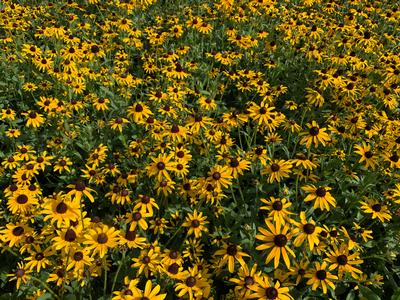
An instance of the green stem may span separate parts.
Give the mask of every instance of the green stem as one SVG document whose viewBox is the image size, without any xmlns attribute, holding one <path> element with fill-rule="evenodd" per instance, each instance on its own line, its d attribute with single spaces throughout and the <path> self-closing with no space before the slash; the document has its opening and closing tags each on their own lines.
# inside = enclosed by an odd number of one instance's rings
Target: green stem
<svg viewBox="0 0 400 300">
<path fill-rule="evenodd" d="M 107 280 L 107 263 L 105 258 L 105 269 L 104 267 L 105 273 L 104 283 L 103 292 L 103 299 L 107 299 L 105 298 L 106 296 Z"/>
<path fill-rule="evenodd" d="M 60 299 L 54 291 L 50 288 L 48 284 L 47 284 L 41 280 L 35 277 L 31 276 L 31 279 L 43 285 L 48 292 L 52 294 L 55 298 L 56 299 Z"/>
<path fill-rule="evenodd" d="M 115 287 L 116 282 L 123 263 L 125 258 L 125 251 L 123 251 L 121 260 L 120 260 L 118 268 L 114 278 L 111 290 L 111 292 L 113 292 Z"/>
</svg>

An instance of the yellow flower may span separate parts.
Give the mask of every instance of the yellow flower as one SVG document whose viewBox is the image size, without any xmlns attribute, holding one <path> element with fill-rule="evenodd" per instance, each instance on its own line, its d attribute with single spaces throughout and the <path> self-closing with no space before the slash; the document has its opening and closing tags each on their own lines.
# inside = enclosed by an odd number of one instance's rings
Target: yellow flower
<svg viewBox="0 0 400 300">
<path fill-rule="evenodd" d="M 249 255 L 242 251 L 241 250 L 241 246 L 234 244 L 223 243 L 223 249 L 217 250 L 214 254 L 214 256 L 221 256 L 223 257 L 219 260 L 218 267 L 222 267 L 227 264 L 228 264 L 228 271 L 233 274 L 234 270 L 235 261 L 238 261 L 241 266 L 245 265 L 245 263 L 243 259 L 243 257 L 249 257 Z"/>
<path fill-rule="evenodd" d="M 20 213 L 25 214 L 31 211 L 32 207 L 34 207 L 37 203 L 38 205 L 38 200 L 26 189 L 18 189 L 17 191 L 12 194 L 7 203 L 7 205 L 10 211 L 14 214 Z"/>
<path fill-rule="evenodd" d="M 194 234 L 196 238 L 200 238 L 201 237 L 203 232 L 207 232 L 208 230 L 209 229 L 205 226 L 210 222 L 206 221 L 207 217 L 202 215 L 204 214 L 201 211 L 199 214 L 195 208 L 193 214 L 189 213 L 185 220 L 185 222 L 181 225 L 184 227 L 189 227 L 188 234 L 189 235 L 190 235 Z"/>
<path fill-rule="evenodd" d="M 70 200 L 72 199 L 61 192 L 57 194 L 53 194 L 53 196 L 44 198 L 44 202 L 42 212 L 43 216 L 45 214 L 44 221 L 51 219 L 51 224 L 56 223 L 58 228 L 63 225 L 70 226 L 72 222 L 76 222 L 80 216 L 80 203 L 75 200 Z"/>
<path fill-rule="evenodd" d="M 29 274 L 31 273 L 31 270 L 28 270 L 22 261 L 17 264 L 17 268 L 16 271 L 10 274 L 7 274 L 7 277 L 10 277 L 10 281 L 12 281 L 16 280 L 16 288 L 19 289 L 21 285 L 21 283 L 27 283 L 27 282 L 30 278 Z"/>
<path fill-rule="evenodd" d="M 176 163 L 172 161 L 172 154 L 162 153 L 164 154 L 159 154 L 158 157 L 152 157 L 151 159 L 153 162 L 149 165 L 146 168 L 147 172 L 149 176 L 156 176 L 158 180 L 159 181 L 161 181 L 165 178 L 169 180 L 171 180 L 171 178 L 169 174 L 170 171 L 175 171 Z"/>
<path fill-rule="evenodd" d="M 359 161 L 357 162 L 361 163 L 363 162 L 365 163 L 365 167 L 367 168 L 371 167 L 372 170 L 374 170 L 376 166 L 377 162 L 376 160 L 377 158 L 371 150 L 371 146 L 363 142 L 363 144 L 361 145 L 355 145 L 354 147 L 355 151 L 353 151 L 361 156 Z"/>
<path fill-rule="evenodd" d="M 306 144 L 306 148 L 310 148 L 313 143 L 316 148 L 317 148 L 320 142 L 324 147 L 329 140 L 330 142 L 330 138 L 327 132 L 326 133 L 326 128 L 320 128 L 316 121 L 312 121 L 312 123 L 308 123 L 307 126 L 309 128 L 308 132 L 304 132 L 299 134 L 304 136 L 300 141 L 301 144 Z"/>
<path fill-rule="evenodd" d="M 83 195 L 87 196 L 92 203 L 94 202 L 94 198 L 91 194 L 90 192 L 93 192 L 93 189 L 88 188 L 83 181 L 79 180 L 74 184 L 67 185 L 67 187 L 73 189 L 66 195 L 71 196 L 73 196 L 75 201 L 80 202 L 81 200 Z"/>
<path fill-rule="evenodd" d="M 314 201 L 314 209 L 318 208 L 322 210 L 326 210 L 329 211 L 332 205 L 332 207 L 336 207 L 336 201 L 332 196 L 329 191 L 331 190 L 331 188 L 326 186 L 321 186 L 317 187 L 313 185 L 307 185 L 300 188 L 308 193 L 309 193 L 304 200 L 305 202 Z"/>
<path fill-rule="evenodd" d="M 197 299 L 202 296 L 205 290 L 209 285 L 206 279 L 201 274 L 198 270 L 197 266 L 192 267 L 194 268 L 189 268 L 189 270 L 183 272 L 180 278 L 180 283 L 175 284 L 175 291 L 178 292 L 177 297 L 181 298 L 188 293 L 189 300 Z"/>
<path fill-rule="evenodd" d="M 291 250 L 287 244 L 291 238 L 292 234 L 289 230 L 289 223 L 286 223 L 282 229 L 281 225 L 276 224 L 275 226 L 269 221 L 265 218 L 265 222 L 269 230 L 269 231 L 261 227 L 258 227 L 258 231 L 262 234 L 257 234 L 255 238 L 265 243 L 256 247 L 256 250 L 263 250 L 272 248 L 267 257 L 266 258 L 265 263 L 267 264 L 274 259 L 274 268 L 277 269 L 279 265 L 281 254 L 287 268 L 290 268 L 290 261 L 288 253 L 295 258 L 295 253 Z"/>
<path fill-rule="evenodd" d="M 118 237 L 119 231 L 112 227 L 110 228 L 106 225 L 101 225 L 94 228 L 95 229 L 90 229 L 88 234 L 84 235 L 85 239 L 84 244 L 86 244 L 89 246 L 87 248 L 94 251 L 94 253 L 99 253 L 100 258 L 104 257 L 109 249 L 115 248 L 118 244 Z"/>
<path fill-rule="evenodd" d="M 242 299 L 245 300 L 250 298 L 250 294 L 252 293 L 251 288 L 252 287 L 257 285 L 256 281 L 261 274 L 261 271 L 257 272 L 257 264 L 254 264 L 250 271 L 248 267 L 245 263 L 240 268 L 237 275 L 238 277 L 231 278 L 228 280 L 236 284 L 235 289 L 235 294 L 238 299 Z"/>
<path fill-rule="evenodd" d="M 159 293 L 161 289 L 160 285 L 156 285 L 153 289 L 152 285 L 152 281 L 151 280 L 147 280 L 144 291 L 138 290 L 140 289 L 135 289 L 132 294 L 134 294 L 131 296 L 135 297 L 132 299 L 138 299 L 157 300 L 162 300 L 166 298 L 167 294 L 159 294 Z"/>
<path fill-rule="evenodd" d="M 207 181 L 215 185 L 216 189 L 220 190 L 223 188 L 227 188 L 233 183 L 231 182 L 232 176 L 229 174 L 231 173 L 228 168 L 229 167 L 225 166 L 216 165 L 209 171 Z"/>
<path fill-rule="evenodd" d="M 30 110 L 30 111 L 23 113 L 20 114 L 28 118 L 27 119 L 26 125 L 29 127 L 37 128 L 45 122 L 45 119 L 42 114 L 40 114 L 36 112 Z"/>
<path fill-rule="evenodd" d="M 270 197 L 268 200 L 263 198 L 259 199 L 264 203 L 268 205 L 264 206 L 260 206 L 260 210 L 264 210 L 268 211 L 268 218 L 269 220 L 273 220 L 275 224 L 280 227 L 281 225 L 285 225 L 286 221 L 290 221 L 289 215 L 294 213 L 287 210 L 292 204 L 291 202 L 287 201 L 286 197 L 281 199 L 279 198 Z"/>
<path fill-rule="evenodd" d="M 387 219 L 387 221 L 391 220 L 392 216 L 391 217 L 390 211 L 387 206 L 374 199 L 366 199 L 366 201 L 360 201 L 361 205 L 362 204 L 361 208 L 365 213 L 372 214 L 372 219 L 378 218 L 383 224 Z"/>
<path fill-rule="evenodd" d="M 294 245 L 297 247 L 301 246 L 305 239 L 307 241 L 311 251 L 314 249 L 314 245 L 318 245 L 319 244 L 319 240 L 318 236 L 322 229 L 321 227 L 315 225 L 315 221 L 311 220 L 307 221 L 306 216 L 304 211 L 303 210 L 300 214 L 300 222 L 297 222 L 293 221 L 293 224 L 297 225 L 296 226 L 296 228 L 292 230 L 294 235 L 299 234 L 294 241 Z"/>
<path fill-rule="evenodd" d="M 249 298 L 251 299 L 255 298 L 259 300 L 267 300 L 271 299 L 284 300 L 292 300 L 293 298 L 289 293 L 289 287 L 282 287 L 278 279 L 274 285 L 273 281 L 267 276 L 260 276 L 256 277 L 256 281 L 257 285 L 252 285 L 249 287 L 253 292 Z"/>
<path fill-rule="evenodd" d="M 261 173 L 262 175 L 269 174 L 268 181 L 269 183 L 273 183 L 274 181 L 279 182 L 283 179 L 281 178 L 289 177 L 290 169 L 292 168 L 292 164 L 290 161 L 280 160 L 271 160 L 267 166 L 263 169 Z"/>
<path fill-rule="evenodd" d="M 349 253 L 348 247 L 344 244 L 342 244 L 339 249 L 334 243 L 333 245 L 333 249 L 328 249 L 326 261 L 327 261 L 333 264 L 329 266 L 329 270 L 333 270 L 338 269 L 338 279 L 342 279 L 344 272 L 349 272 L 354 279 L 358 279 L 359 275 L 363 273 L 362 271 L 354 267 L 353 265 L 362 264 L 363 260 L 359 258 L 359 252 Z"/>
<path fill-rule="evenodd" d="M 318 287 L 322 287 L 323 293 L 326 294 L 327 292 L 327 288 L 328 286 L 334 290 L 335 286 L 332 280 L 336 280 L 339 278 L 336 276 L 331 274 L 330 272 L 326 271 L 327 265 L 325 261 L 321 264 L 318 262 L 315 263 L 315 268 L 311 270 L 304 275 L 305 278 L 309 278 L 308 282 L 307 280 L 307 285 L 311 285 L 312 286 L 312 290 L 315 291 Z"/>
</svg>

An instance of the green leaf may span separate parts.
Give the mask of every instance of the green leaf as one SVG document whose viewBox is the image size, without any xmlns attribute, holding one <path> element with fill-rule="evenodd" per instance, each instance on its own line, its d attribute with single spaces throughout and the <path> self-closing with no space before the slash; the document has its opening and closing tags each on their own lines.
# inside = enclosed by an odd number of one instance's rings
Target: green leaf
<svg viewBox="0 0 400 300">
<path fill-rule="evenodd" d="M 368 300 L 381 300 L 381 298 L 377 295 L 370 289 L 364 286 L 361 286 L 360 284 L 359 289 L 360 291 L 363 296 Z"/>
<path fill-rule="evenodd" d="M 353 291 L 352 291 L 347 295 L 346 300 L 354 300 L 355 299 L 355 295 Z"/>
<path fill-rule="evenodd" d="M 391 298 L 391 300 L 400 300 L 400 289 L 397 289 L 394 293 Z"/>
</svg>

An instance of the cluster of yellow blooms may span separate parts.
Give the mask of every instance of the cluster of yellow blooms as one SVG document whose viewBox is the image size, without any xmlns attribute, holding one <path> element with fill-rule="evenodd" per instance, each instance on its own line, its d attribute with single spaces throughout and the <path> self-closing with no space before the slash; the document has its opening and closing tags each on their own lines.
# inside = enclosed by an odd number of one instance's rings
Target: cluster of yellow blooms
<svg viewBox="0 0 400 300">
<path fill-rule="evenodd" d="M 56 299 L 75 294 L 96 299 L 160 300 L 165 299 L 300 299 L 307 296 L 353 299 L 357 295 L 393 293 L 400 278 L 390 267 L 400 258 L 399 238 L 400 202 L 400 81 L 399 30 L 400 10 L 388 1 L 352 0 L 347 2 L 311 0 L 291 1 L 263 0 L 173 1 L 138 0 L 114 1 L 7 1 L 0 4 L 0 250 L 0 256 L 7 264 L 0 269 L 0 289 L 6 295 L 34 299 L 47 295 Z"/>
</svg>

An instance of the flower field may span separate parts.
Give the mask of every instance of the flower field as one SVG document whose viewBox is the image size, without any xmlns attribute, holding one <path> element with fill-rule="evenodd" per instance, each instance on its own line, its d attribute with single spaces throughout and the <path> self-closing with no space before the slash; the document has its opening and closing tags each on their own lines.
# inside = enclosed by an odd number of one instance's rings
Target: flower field
<svg viewBox="0 0 400 300">
<path fill-rule="evenodd" d="M 184 0 L 174 1 L 158 0 L 14 1 L 2 0 L 0 7 L 0 299 L 117 299 L 140 300 L 186 299 L 277 299 L 398 300 L 400 296 L 400 6 L 396 1 L 340 0 Z"/>
</svg>

